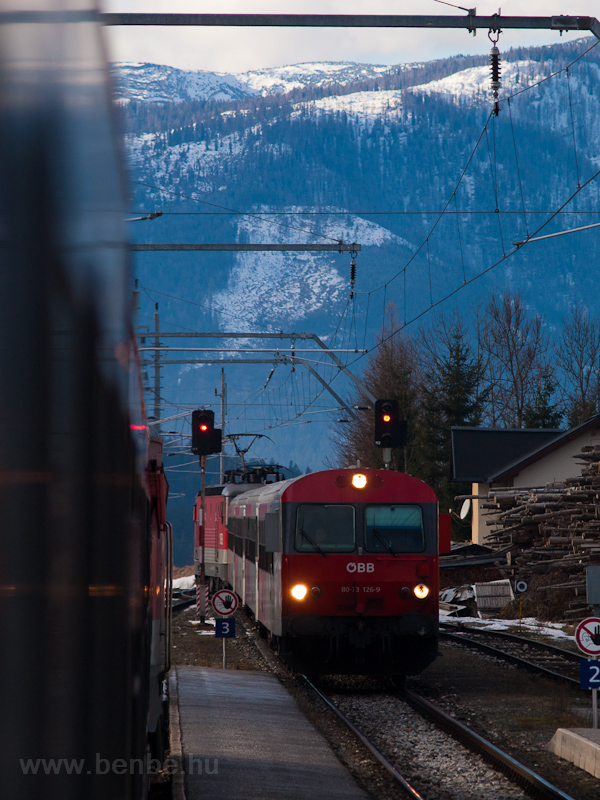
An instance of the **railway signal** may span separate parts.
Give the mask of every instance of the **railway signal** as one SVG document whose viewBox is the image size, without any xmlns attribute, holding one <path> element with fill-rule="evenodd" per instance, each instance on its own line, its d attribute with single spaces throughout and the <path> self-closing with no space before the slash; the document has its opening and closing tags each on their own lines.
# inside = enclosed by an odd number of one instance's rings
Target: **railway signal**
<svg viewBox="0 0 600 800">
<path fill-rule="evenodd" d="M 399 405 L 398 401 L 393 399 L 378 399 L 375 404 L 375 445 L 382 448 L 395 448 L 405 446 L 407 439 L 407 424 L 406 420 L 400 418 Z"/>
<path fill-rule="evenodd" d="M 211 410 L 197 410 L 192 412 L 192 453 L 202 456 L 221 452 L 222 447 L 221 440 L 221 429 L 215 429 L 214 424 L 214 412 Z"/>
</svg>

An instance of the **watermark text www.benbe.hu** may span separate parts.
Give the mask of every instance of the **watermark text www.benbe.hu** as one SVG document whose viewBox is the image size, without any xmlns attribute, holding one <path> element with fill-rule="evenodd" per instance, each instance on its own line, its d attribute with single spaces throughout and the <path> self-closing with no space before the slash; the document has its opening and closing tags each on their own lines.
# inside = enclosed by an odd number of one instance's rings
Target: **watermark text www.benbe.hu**
<svg viewBox="0 0 600 800">
<path fill-rule="evenodd" d="M 182 771 L 190 775 L 217 775 L 219 771 L 218 758 L 205 758 L 189 755 L 180 762 L 173 758 L 164 760 L 152 759 L 149 755 L 144 759 L 107 759 L 97 753 L 94 760 L 90 762 L 85 759 L 70 759 L 66 758 L 46 759 L 19 759 L 20 766 L 23 774 L 40 775 L 126 775 L 151 774 L 164 773 L 172 775 Z"/>
</svg>

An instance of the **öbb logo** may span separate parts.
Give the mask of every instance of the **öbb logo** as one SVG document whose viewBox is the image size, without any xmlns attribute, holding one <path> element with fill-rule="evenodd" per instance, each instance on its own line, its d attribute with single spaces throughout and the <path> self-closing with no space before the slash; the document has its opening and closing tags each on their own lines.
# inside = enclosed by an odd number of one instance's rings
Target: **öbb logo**
<svg viewBox="0 0 600 800">
<path fill-rule="evenodd" d="M 346 568 L 349 573 L 366 573 L 364 572 L 370 573 L 374 572 L 374 563 L 363 563 L 349 562 Z"/>
</svg>

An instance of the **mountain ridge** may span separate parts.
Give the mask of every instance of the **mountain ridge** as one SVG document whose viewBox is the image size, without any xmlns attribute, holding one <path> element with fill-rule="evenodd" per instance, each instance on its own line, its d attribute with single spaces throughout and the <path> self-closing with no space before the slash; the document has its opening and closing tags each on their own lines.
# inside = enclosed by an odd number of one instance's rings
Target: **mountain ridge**
<svg viewBox="0 0 600 800">
<path fill-rule="evenodd" d="M 440 60 L 395 73 L 393 69 L 359 80 L 347 69 L 344 83 L 328 83 L 333 71 L 313 72 L 314 81 L 284 92 L 272 90 L 284 80 L 276 73 L 259 77 L 267 91 L 215 100 L 219 80 L 207 88 L 214 94 L 175 102 L 160 80 L 164 68 L 152 73 L 156 86 L 133 88 L 120 109 L 137 211 L 164 211 L 162 218 L 130 225 L 132 238 L 139 242 L 280 243 L 358 242 L 362 247 L 356 258 L 356 282 L 351 293 L 349 253 L 181 253 L 137 254 L 135 271 L 142 287 L 140 325 L 152 324 L 155 302 L 159 302 L 164 330 L 228 332 L 314 331 L 331 346 L 357 351 L 340 358 L 354 360 L 361 349 L 375 347 L 387 306 L 394 304 L 399 326 L 425 324 L 437 308 L 468 319 L 471 308 L 485 305 L 490 293 L 520 292 L 531 309 L 544 315 L 547 329 L 557 329 L 572 303 L 598 315 L 597 233 L 591 231 L 528 245 L 511 254 L 514 242 L 535 234 L 556 232 L 597 221 L 600 195 L 593 180 L 578 193 L 600 166 L 599 47 L 560 75 L 527 89 L 584 54 L 589 40 L 537 48 L 519 48 L 503 56 L 500 115 L 494 117 L 487 56 Z M 255 364 L 244 365 L 248 355 L 233 353 L 217 364 L 163 366 L 165 385 L 178 408 L 211 401 L 201 391 L 219 385 L 221 366 L 230 382 L 230 432 L 264 432 L 274 439 L 257 441 L 252 454 L 318 468 L 328 455 L 327 429 L 341 416 L 332 399 L 312 402 L 321 389 L 300 364 L 278 362 L 273 380 L 269 376 L 276 357 L 258 356 Z M 308 354 L 314 369 L 343 397 L 350 395 L 345 377 Z M 311 410 L 328 409 L 298 429 L 297 410 L 310 404 Z M 273 347 L 273 340 L 244 342 L 247 351 Z M 247 93 L 249 83 L 228 85 Z M 551 220 L 549 215 L 566 203 L 562 213 Z M 367 359 L 351 367 L 358 372 Z M 285 81 L 299 78 L 287 71 Z"/>
</svg>

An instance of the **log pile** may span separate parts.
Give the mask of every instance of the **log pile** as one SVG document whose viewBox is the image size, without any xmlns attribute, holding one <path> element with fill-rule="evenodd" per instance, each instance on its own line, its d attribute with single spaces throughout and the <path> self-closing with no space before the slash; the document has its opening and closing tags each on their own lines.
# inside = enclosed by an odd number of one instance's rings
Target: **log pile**
<svg viewBox="0 0 600 800">
<path fill-rule="evenodd" d="M 527 580 L 534 576 L 559 576 L 544 589 L 571 589 L 578 599 L 568 604 L 569 608 L 564 611 L 565 617 L 576 617 L 586 613 L 585 567 L 591 563 L 600 563 L 600 446 L 587 445 L 575 457 L 582 466 L 580 475 L 562 482 L 538 487 L 492 489 L 481 505 L 489 517 L 487 524 L 491 529 L 487 543 L 499 547 L 511 547 L 510 565 L 518 577 Z"/>
</svg>

